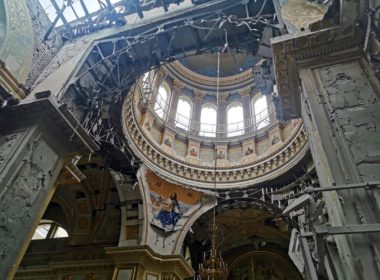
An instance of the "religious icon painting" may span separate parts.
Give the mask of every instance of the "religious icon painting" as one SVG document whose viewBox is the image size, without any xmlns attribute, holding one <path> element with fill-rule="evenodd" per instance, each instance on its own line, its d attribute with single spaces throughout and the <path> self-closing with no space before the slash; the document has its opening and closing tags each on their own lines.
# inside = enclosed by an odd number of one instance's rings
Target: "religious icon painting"
<svg viewBox="0 0 380 280">
<path fill-rule="evenodd" d="M 160 178 L 152 172 L 147 172 L 147 180 L 149 187 L 149 191 L 151 203 L 152 219 L 151 224 L 167 232 L 176 231 L 182 228 L 181 218 L 188 216 L 200 207 L 201 195 L 199 192 L 170 183 Z"/>
</svg>

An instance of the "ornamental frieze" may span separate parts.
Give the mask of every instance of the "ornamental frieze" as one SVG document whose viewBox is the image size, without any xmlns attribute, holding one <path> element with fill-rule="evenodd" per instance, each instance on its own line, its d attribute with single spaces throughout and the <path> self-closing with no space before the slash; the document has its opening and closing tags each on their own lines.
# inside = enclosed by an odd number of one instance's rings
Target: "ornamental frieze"
<svg viewBox="0 0 380 280">
<path fill-rule="evenodd" d="M 135 94 L 129 94 L 125 101 L 123 109 L 123 130 L 132 150 L 147 166 L 160 176 L 171 182 L 197 188 L 206 189 L 213 188 L 216 175 L 217 188 L 223 189 L 228 188 L 238 188 L 250 186 L 275 178 L 286 172 L 304 158 L 308 149 L 307 138 L 302 121 L 289 121 L 296 123 L 286 139 L 281 140 L 279 136 L 271 134 L 268 138 L 269 146 L 262 146 L 267 149 L 260 155 L 256 154 L 255 141 L 249 140 L 241 144 L 245 150 L 240 161 L 231 163 L 227 158 L 228 144 L 217 144 L 218 152 L 223 153 L 223 159 L 217 156 L 217 167 L 216 171 L 214 161 L 206 162 L 199 157 L 199 147 L 195 151 L 192 143 L 188 148 L 187 157 L 179 156 L 173 147 L 176 135 L 173 130 L 165 127 L 161 137 L 153 137 L 152 131 L 154 124 L 151 119 L 151 115 L 144 122 L 144 117 L 149 114 L 141 114 L 141 108 Z"/>
</svg>

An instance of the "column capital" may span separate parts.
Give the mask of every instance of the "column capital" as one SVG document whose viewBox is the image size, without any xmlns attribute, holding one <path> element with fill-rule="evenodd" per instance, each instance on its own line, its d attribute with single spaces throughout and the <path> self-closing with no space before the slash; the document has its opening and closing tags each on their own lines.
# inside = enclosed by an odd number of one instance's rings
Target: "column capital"
<svg viewBox="0 0 380 280">
<path fill-rule="evenodd" d="M 173 90 L 179 91 L 179 92 L 185 88 L 185 86 L 180 80 L 174 79 L 173 82 Z"/>
<path fill-rule="evenodd" d="M 229 94 L 226 92 L 221 92 L 223 93 L 219 93 L 219 98 L 218 96 L 219 100 L 219 101 L 224 102 L 227 100 Z"/>
<path fill-rule="evenodd" d="M 196 100 L 199 101 L 203 101 L 203 99 L 206 95 L 205 91 L 198 89 L 194 89 L 193 92 Z"/>
<path fill-rule="evenodd" d="M 34 119 L 35 120 L 42 119 L 53 126 L 63 134 L 75 149 L 77 151 L 87 153 L 93 153 L 99 149 L 99 147 L 90 137 L 68 109 L 66 104 L 58 104 L 53 96 L 50 96 L 50 92 L 44 93 L 45 98 L 39 98 L 35 100 L 31 101 L 20 102 L 18 105 L 6 107 L 1 111 L 0 120 L 4 125 L 6 129 L 9 124 L 9 120 L 12 120 L 12 126 L 16 123 L 30 122 Z M 13 127 L 9 127 L 10 130 Z"/>
<path fill-rule="evenodd" d="M 247 87 L 239 90 L 238 93 L 241 97 L 243 97 L 250 96 L 252 92 L 252 85 L 251 87 Z"/>
<path fill-rule="evenodd" d="M 361 45 L 364 37 L 362 31 L 358 25 L 353 22 L 351 26 L 329 28 L 312 32 L 308 31 L 302 32 L 295 34 L 288 34 L 271 39 L 273 58 L 278 96 L 275 97 L 275 105 L 277 113 L 277 117 L 282 120 L 297 118 L 301 117 L 301 111 L 299 79 L 299 69 L 321 62 L 327 62 L 331 61 L 331 57 L 326 56 L 330 54 L 337 56 L 339 52 L 346 57 L 349 50 L 354 52 Z"/>
</svg>

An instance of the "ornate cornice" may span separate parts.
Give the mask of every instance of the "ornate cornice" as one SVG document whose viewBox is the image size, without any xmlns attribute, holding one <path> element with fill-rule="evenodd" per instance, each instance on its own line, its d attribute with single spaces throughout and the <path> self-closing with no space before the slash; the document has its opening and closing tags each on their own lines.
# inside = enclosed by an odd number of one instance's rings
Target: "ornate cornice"
<svg viewBox="0 0 380 280">
<path fill-rule="evenodd" d="M 121 266 L 129 264 L 139 264 L 149 268 L 150 266 L 155 265 L 159 265 L 162 271 L 166 271 L 173 272 L 181 276 L 181 279 L 192 277 L 194 272 L 190 265 L 186 261 L 182 255 L 162 255 L 155 252 L 150 246 L 146 245 L 136 245 L 138 246 L 119 247 L 105 248 L 106 252 L 109 256 L 113 258 L 117 266 Z"/>
<path fill-rule="evenodd" d="M 360 30 L 357 26 L 349 25 L 350 26 L 331 28 L 313 32 L 304 32 L 296 34 L 289 34 L 271 39 L 274 65 L 275 68 L 278 96 L 274 97 L 274 101 L 278 118 L 283 120 L 301 117 L 300 100 L 300 86 L 298 69 L 305 63 L 309 63 L 312 61 L 331 60 L 331 56 L 344 52 L 353 51 L 358 50 L 363 40 L 363 36 Z"/>
<path fill-rule="evenodd" d="M 169 153 L 166 147 L 155 142 L 152 138 L 148 131 L 144 130 L 136 116 L 136 111 L 137 106 L 133 97 L 134 89 L 125 100 L 122 117 L 123 130 L 132 150 L 147 166 L 160 176 L 172 182 L 183 185 L 205 189 L 212 188 L 215 174 L 214 166 L 209 164 L 207 165 L 199 161 L 195 162 L 188 161 L 175 155 L 174 153 Z M 253 157 L 247 161 L 243 161 L 233 165 L 225 165 L 217 169 L 216 173 L 217 181 L 217 187 L 220 189 L 225 189 L 246 187 L 272 179 L 284 173 L 297 164 L 305 155 L 308 147 L 306 134 L 302 123 L 299 123 L 289 138 L 266 154 L 258 157 Z"/>
<path fill-rule="evenodd" d="M 217 77 L 209 77 L 195 72 L 186 67 L 178 61 L 173 62 L 164 66 L 168 73 L 177 77 L 174 79 L 179 79 L 183 80 L 186 85 L 190 85 L 195 88 L 208 88 L 215 89 L 217 84 Z M 254 80 L 252 69 L 247 70 L 238 74 L 226 77 L 220 77 L 219 84 L 221 91 L 244 84 L 245 86 L 252 87 Z"/>
</svg>

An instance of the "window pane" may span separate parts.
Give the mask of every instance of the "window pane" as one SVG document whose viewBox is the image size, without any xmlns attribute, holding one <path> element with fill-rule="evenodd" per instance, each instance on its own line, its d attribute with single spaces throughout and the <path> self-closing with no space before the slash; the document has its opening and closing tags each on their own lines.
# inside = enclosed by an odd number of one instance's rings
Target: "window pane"
<svg viewBox="0 0 380 280">
<path fill-rule="evenodd" d="M 216 135 L 216 126 L 217 114 L 216 109 L 210 106 L 206 106 L 202 108 L 201 112 L 201 116 L 200 123 L 201 121 L 200 130 L 200 136 L 209 137 L 215 137 Z"/>
<path fill-rule="evenodd" d="M 154 110 L 158 116 L 162 119 L 165 119 L 164 114 L 167 108 L 168 93 L 166 89 L 162 86 L 160 86 L 157 95 Z"/>
<path fill-rule="evenodd" d="M 32 240 L 46 239 L 48 233 L 51 226 L 51 224 L 42 224 L 38 226 L 32 238 Z"/>
<path fill-rule="evenodd" d="M 179 99 L 177 108 L 176 119 L 176 126 L 183 129 L 187 131 L 189 130 L 191 114 L 191 104 L 187 100 Z"/>
<path fill-rule="evenodd" d="M 142 81 L 142 85 L 144 90 L 147 90 L 151 88 L 152 78 L 153 75 L 150 74 L 150 71 L 146 72 L 143 75 Z"/>
<path fill-rule="evenodd" d="M 254 103 L 254 107 L 256 124 L 256 128 L 259 129 L 260 129 L 268 125 L 269 123 L 269 118 L 267 105 L 266 96 L 262 96 Z"/>
<path fill-rule="evenodd" d="M 237 104 L 237 105 L 232 106 L 228 109 L 227 114 L 227 136 L 230 137 L 235 136 L 242 135 L 244 131 L 244 123 L 243 110 L 242 106 Z"/>
<path fill-rule="evenodd" d="M 59 226 L 58 227 L 58 228 L 53 237 L 54 238 L 61 238 L 68 237 L 68 234 L 66 230 Z"/>
</svg>

